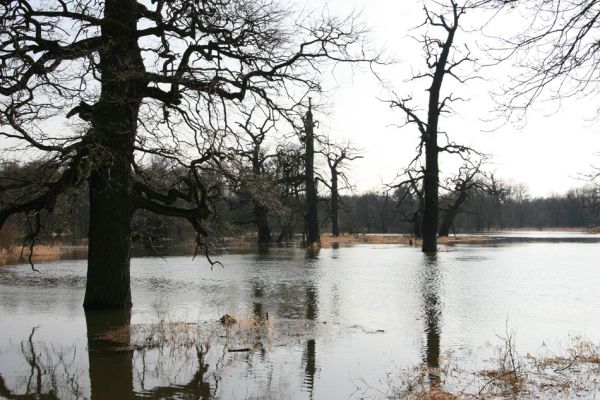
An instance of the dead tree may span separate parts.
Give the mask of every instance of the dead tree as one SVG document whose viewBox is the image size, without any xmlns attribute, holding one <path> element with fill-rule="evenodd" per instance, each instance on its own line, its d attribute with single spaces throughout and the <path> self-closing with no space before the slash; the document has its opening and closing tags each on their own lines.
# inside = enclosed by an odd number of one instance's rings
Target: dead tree
<svg viewBox="0 0 600 400">
<path fill-rule="evenodd" d="M 89 196 L 88 272 L 84 308 L 131 308 L 130 274 L 131 220 L 136 209 L 187 220 L 198 234 L 197 243 L 202 247 L 205 230 L 202 224 L 212 212 L 210 203 L 211 189 L 204 180 L 205 167 L 220 160 L 222 134 L 226 133 L 228 109 L 235 108 L 248 97 L 255 96 L 274 108 L 289 102 L 281 94 L 290 94 L 289 85 L 299 88 L 295 93 L 319 89 L 313 75 L 320 60 L 351 61 L 366 60 L 360 49 L 363 31 L 351 18 L 344 20 L 332 18 L 302 22 L 270 0 L 140 1 L 130 0 L 33 2 L 26 0 L 0 2 L 0 136 L 11 141 L 3 156 L 19 157 L 23 152 L 43 160 L 46 180 L 28 179 L 11 190 L 26 193 L 16 201 L 3 201 L 0 205 L 0 227 L 13 214 L 22 213 L 30 216 L 33 227 L 30 244 L 34 244 L 43 224 L 39 213 L 53 210 L 58 198 L 70 188 L 86 188 Z M 166 159 L 187 171 L 166 190 L 138 173 L 138 164 L 149 155 Z M 294 35 L 289 35 L 290 25 L 294 26 Z"/>
<path fill-rule="evenodd" d="M 309 104 L 308 109 L 303 119 L 304 131 L 303 139 L 305 146 L 304 163 L 305 161 L 305 170 L 304 174 L 305 182 L 306 214 L 305 219 L 306 229 L 305 227 L 306 238 L 305 243 L 308 247 L 315 245 L 320 246 L 320 236 L 318 216 L 318 205 L 317 182 L 314 169 L 315 147 L 315 136 L 314 131 L 315 123 L 313 117 L 311 101 L 309 97 Z"/>
<path fill-rule="evenodd" d="M 242 132 L 237 135 L 241 147 L 235 153 L 237 161 L 246 162 L 250 164 L 249 174 L 244 174 L 245 164 L 236 170 L 237 174 L 230 178 L 240 183 L 243 193 L 252 203 L 253 222 L 257 229 L 258 244 L 267 244 L 271 242 L 271 231 L 269 225 L 269 212 L 270 208 L 276 207 L 277 200 L 273 191 L 275 187 L 274 175 L 268 162 L 278 154 L 268 154 L 265 141 L 269 132 L 275 131 L 275 119 L 272 111 L 255 106 L 247 111 L 241 111 L 244 117 L 243 121 L 236 123 Z M 262 120 L 255 115 L 262 113 Z"/>
<path fill-rule="evenodd" d="M 415 79 L 424 78 L 430 79 L 430 84 L 427 90 L 428 95 L 427 118 L 420 117 L 416 108 L 410 105 L 412 98 L 397 98 L 389 102 L 391 107 L 401 109 L 406 115 L 406 124 L 416 124 L 420 134 L 420 142 L 413 164 L 419 161 L 424 150 L 425 159 L 422 171 L 423 197 L 422 252 L 437 252 L 437 241 L 439 210 L 439 152 L 446 152 L 463 154 L 468 153 L 470 149 L 450 142 L 443 146 L 439 146 L 439 121 L 442 114 L 448 112 L 450 103 L 460 99 L 449 95 L 442 97 L 442 85 L 446 77 L 454 78 L 461 82 L 466 80 L 456 75 L 457 70 L 460 65 L 473 61 L 467 48 L 466 54 L 458 52 L 454 45 L 460 19 L 465 14 L 466 6 L 460 6 L 456 0 L 449 0 L 448 15 L 441 13 L 433 13 L 425 6 L 426 19 L 424 25 L 443 31 L 446 35 L 441 39 L 433 37 L 426 34 L 421 39 L 425 53 L 428 71 L 415 77 Z"/>
<path fill-rule="evenodd" d="M 279 145 L 276 151 L 275 166 L 275 178 L 276 184 L 275 193 L 281 204 L 281 208 L 277 209 L 273 216 L 279 223 L 280 231 L 276 240 L 279 243 L 292 240 L 296 223 L 296 219 L 298 215 L 303 215 L 305 204 L 301 197 L 302 189 L 305 181 L 304 174 L 304 149 L 297 145 L 287 143 L 284 145 Z"/>
<path fill-rule="evenodd" d="M 468 200 L 475 190 L 488 190 L 488 180 L 486 174 L 481 170 L 482 162 L 481 160 L 475 163 L 471 162 L 465 162 L 459 169 L 458 174 L 454 177 L 448 179 L 446 183 L 449 193 L 449 203 L 444 210 L 444 216 L 439 231 L 439 237 L 445 237 L 449 236 L 450 231 L 454 225 L 454 221 L 462 209 L 464 204 Z"/>
<path fill-rule="evenodd" d="M 322 180 L 325 185 L 330 189 L 331 196 L 330 201 L 332 228 L 332 235 L 336 237 L 340 235 L 339 220 L 339 203 L 341 199 L 339 193 L 340 190 L 348 189 L 352 187 L 350 184 L 347 173 L 347 163 L 363 157 L 359 154 L 359 150 L 353 147 L 349 142 L 343 145 L 336 144 L 326 139 L 323 144 L 323 148 L 320 152 L 326 157 L 330 175 L 330 181 Z"/>
</svg>

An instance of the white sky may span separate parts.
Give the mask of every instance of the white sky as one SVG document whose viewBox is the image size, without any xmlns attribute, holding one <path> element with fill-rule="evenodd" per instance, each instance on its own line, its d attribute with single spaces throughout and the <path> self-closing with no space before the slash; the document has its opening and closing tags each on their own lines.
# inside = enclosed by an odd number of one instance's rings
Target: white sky
<svg viewBox="0 0 600 400">
<path fill-rule="evenodd" d="M 420 45 L 407 36 L 410 29 L 423 21 L 422 2 L 415 0 L 311 0 L 301 3 L 312 9 L 328 8 L 331 13 L 344 15 L 354 10 L 362 10 L 362 18 L 372 30 L 371 41 L 376 48 L 385 48 L 388 55 L 400 60 L 398 64 L 378 69 L 386 81 L 385 87 L 367 70 L 338 67 L 334 73 L 334 79 L 325 78 L 326 87 L 332 89 L 327 97 L 330 106 L 328 115 L 317 114 L 321 131 L 339 139 L 351 139 L 354 144 L 364 150 L 364 159 L 353 161 L 350 174 L 359 191 L 381 190 L 382 183 L 392 183 L 396 174 L 412 160 L 418 140 L 416 126 L 397 127 L 391 125 L 404 123 L 404 115 L 399 109 L 390 110 L 387 105 L 376 98 L 390 98 L 393 89 L 400 96 L 411 94 L 421 96 L 428 81 L 421 82 L 420 86 L 405 81 L 411 77 L 411 70 L 422 70 L 424 60 Z M 455 86 L 453 93 L 470 98 L 469 102 L 457 106 L 457 114 L 441 122 L 440 129 L 447 131 L 452 140 L 460 144 L 470 145 L 478 150 L 492 155 L 492 161 L 487 168 L 506 181 L 525 183 L 533 196 L 545 196 L 553 193 L 564 194 L 568 189 L 585 184 L 577 175 L 591 171 L 591 164 L 600 164 L 595 154 L 600 151 L 600 125 L 589 121 L 595 116 L 596 108 L 590 101 L 573 99 L 566 101 L 559 107 L 555 104 L 538 104 L 529 112 L 525 126 L 484 122 L 491 117 L 494 105 L 488 91 L 499 87 L 500 83 L 511 71 L 510 64 L 482 73 L 489 81 L 469 81 L 466 86 Z M 452 174 L 457 165 L 446 158 L 440 160 L 442 173 Z M 466 38 L 466 33 L 459 32 L 458 40 Z M 492 128 L 500 125 L 499 129 L 489 132 Z M 469 14 L 463 20 L 468 23 Z"/>
<path fill-rule="evenodd" d="M 419 135 L 415 126 L 397 127 L 406 119 L 399 109 L 392 110 L 381 99 L 390 99 L 395 91 L 400 97 L 412 95 L 424 105 L 426 80 L 416 84 L 408 81 L 414 71 L 423 71 L 424 61 L 421 45 L 408 36 L 413 28 L 423 21 L 422 0 L 284 0 L 298 8 L 305 7 L 309 10 L 324 10 L 335 15 L 345 15 L 357 10 L 362 12 L 362 19 L 371 29 L 370 41 L 375 48 L 384 49 L 387 57 L 399 60 L 395 64 L 377 68 L 386 85 L 380 83 L 367 68 L 338 66 L 332 74 L 324 73 L 324 85 L 328 92 L 324 97 L 328 104 L 328 113 L 316 112 L 316 118 L 319 122 L 319 133 L 329 134 L 340 141 L 351 140 L 355 146 L 362 149 L 364 158 L 352 162 L 349 174 L 359 193 L 370 190 L 380 191 L 384 184 L 392 184 L 396 176 L 414 157 Z M 440 129 L 445 130 L 454 142 L 471 146 L 484 153 L 491 154 L 492 158 L 486 169 L 506 181 L 526 184 L 532 196 L 545 196 L 553 193 L 564 194 L 568 189 L 586 184 L 577 176 L 590 172 L 593 164 L 600 165 L 600 123 L 590 122 L 597 110 L 593 99 L 567 99 L 560 105 L 539 103 L 528 113 L 527 124 L 521 127 L 506 123 L 490 133 L 500 122 L 489 123 L 495 104 L 489 95 L 490 90 L 498 89 L 512 71 L 508 63 L 499 68 L 484 70 L 485 81 L 471 81 L 464 85 L 456 85 L 446 79 L 444 88 L 452 87 L 453 93 L 471 100 L 456 106 L 456 115 L 441 121 Z M 459 163 L 443 156 L 440 161 L 442 174 L 453 175 Z M 473 20 L 476 16 L 467 14 L 462 18 L 465 23 L 481 23 Z M 508 25 L 519 25 L 516 21 L 503 21 L 502 30 Z M 468 38 L 466 33 L 458 32 L 457 42 Z"/>
</svg>

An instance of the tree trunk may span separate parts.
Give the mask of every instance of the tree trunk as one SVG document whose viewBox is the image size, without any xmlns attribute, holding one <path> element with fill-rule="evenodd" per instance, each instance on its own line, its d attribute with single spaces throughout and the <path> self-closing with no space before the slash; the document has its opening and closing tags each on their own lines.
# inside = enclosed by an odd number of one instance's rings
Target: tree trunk
<svg viewBox="0 0 600 400">
<path fill-rule="evenodd" d="M 331 181 L 331 207 L 332 229 L 332 234 L 335 238 L 340 236 L 339 221 L 339 212 L 338 203 L 339 199 L 338 194 L 338 181 L 337 172 L 332 169 L 331 174 L 332 172 Z"/>
<path fill-rule="evenodd" d="M 429 89 L 428 117 L 426 128 L 424 135 L 426 163 L 424 177 L 424 203 L 423 226 L 422 230 L 423 236 L 422 252 L 437 252 L 438 217 L 439 211 L 438 207 L 439 191 L 439 167 L 438 160 L 440 148 L 438 146 L 438 126 L 441 109 L 440 102 L 440 94 L 443 81 L 445 75 L 448 71 L 447 66 L 449 54 L 453 44 L 454 37 L 458 24 L 456 13 L 454 24 L 451 28 L 445 27 L 448 31 L 448 35 L 435 64 L 435 71 L 433 75 L 432 83 Z"/>
<path fill-rule="evenodd" d="M 101 89 L 99 101 L 94 105 L 91 120 L 92 127 L 89 134 L 95 145 L 88 156 L 92 165 L 92 170 L 89 181 L 90 219 L 88 241 L 88 269 L 84 309 L 113 308 L 131 308 L 130 275 L 130 225 L 133 211 L 130 191 L 131 177 L 131 164 L 133 160 L 133 145 L 137 129 L 137 117 L 146 84 L 143 80 L 144 67 L 136 37 L 130 34 L 137 28 L 137 2 L 132 0 L 106 0 L 104 18 L 113 22 L 102 25 L 102 35 L 106 40 L 106 44 L 100 52 Z"/>
<path fill-rule="evenodd" d="M 437 126 L 434 132 L 432 131 L 426 143 L 426 167 L 424 181 L 424 207 L 422 231 L 423 240 L 422 249 L 423 252 L 437 252 L 438 211 L 439 170 L 438 161 L 437 132 Z"/>
<path fill-rule="evenodd" d="M 305 131 L 306 150 L 305 159 L 306 199 L 307 208 L 306 223 L 306 245 L 311 246 L 316 243 L 320 247 L 320 238 L 317 205 L 317 194 L 316 183 L 314 173 L 314 124 L 313 117 L 310 105 L 304 121 Z"/>
<path fill-rule="evenodd" d="M 269 209 L 263 204 L 256 200 L 255 199 L 253 211 L 255 219 L 255 223 L 257 227 L 258 239 L 258 244 L 266 244 L 270 243 L 272 238 L 269 226 L 268 215 Z M 253 150 L 252 161 L 252 169 L 256 177 L 262 177 L 262 165 L 260 155 L 261 148 L 260 144 L 256 144 Z"/>
<path fill-rule="evenodd" d="M 87 281 L 84 305 L 85 309 L 104 308 L 131 308 L 130 273 L 130 233 L 131 211 L 128 189 L 129 177 L 128 170 L 122 171 L 122 167 L 108 168 L 108 171 L 98 171 L 94 172 L 90 178 L 90 216 Z M 108 178 L 109 170 L 113 174 Z M 121 176 L 117 179 L 119 171 Z"/>
<path fill-rule="evenodd" d="M 266 207 L 259 204 L 255 202 L 253 211 L 254 209 L 255 222 L 257 227 L 258 235 L 258 244 L 267 244 L 271 242 L 271 234 L 268 221 L 268 210 Z"/>
<path fill-rule="evenodd" d="M 413 227 L 413 233 L 414 237 L 418 239 L 422 238 L 422 224 L 423 222 L 422 217 L 422 213 L 423 212 L 419 211 L 418 212 L 414 214 Z"/>
<path fill-rule="evenodd" d="M 454 220 L 457 214 L 457 211 L 450 209 L 446 211 L 446 212 L 443 220 L 439 230 L 439 237 L 448 237 Z"/>
</svg>

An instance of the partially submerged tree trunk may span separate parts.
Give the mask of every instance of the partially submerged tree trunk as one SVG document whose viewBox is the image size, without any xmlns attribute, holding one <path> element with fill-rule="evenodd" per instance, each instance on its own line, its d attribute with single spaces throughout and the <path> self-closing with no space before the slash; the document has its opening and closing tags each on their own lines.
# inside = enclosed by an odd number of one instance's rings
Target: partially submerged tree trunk
<svg viewBox="0 0 600 400">
<path fill-rule="evenodd" d="M 269 210 L 267 206 L 261 204 L 260 200 L 254 200 L 254 204 L 253 211 L 258 235 L 258 244 L 267 244 L 271 242 L 271 234 L 269 226 L 268 215 Z M 258 142 L 255 142 L 255 146 L 252 153 L 252 165 L 253 173 L 258 177 L 262 175 L 261 147 L 262 140 Z M 264 135 L 262 137 L 264 140 Z"/>
<path fill-rule="evenodd" d="M 444 103 L 440 101 L 440 93 L 444 77 L 448 71 L 448 64 L 449 54 L 452 47 L 456 30 L 458 26 L 458 19 L 457 6 L 453 2 L 453 9 L 454 15 L 453 24 L 447 25 L 444 21 L 443 25 L 447 32 L 447 36 L 442 46 L 441 52 L 435 64 L 435 69 L 429 93 L 428 115 L 424 141 L 425 141 L 425 153 L 426 157 L 423 188 L 424 194 L 424 207 L 422 232 L 423 238 L 422 252 L 437 252 L 438 217 L 439 211 L 438 207 L 439 189 L 439 165 L 438 160 L 440 149 L 438 145 L 438 127 L 439 119 Z"/>
<path fill-rule="evenodd" d="M 332 230 L 332 234 L 335 238 L 340 236 L 339 220 L 339 208 L 338 204 L 339 200 L 338 187 L 338 176 L 337 171 L 332 170 L 331 183 L 331 208 Z"/>
<path fill-rule="evenodd" d="M 339 207 L 341 200 L 339 192 L 342 190 L 351 188 L 346 170 L 347 163 L 363 157 L 359 154 L 359 150 L 353 147 L 350 142 L 342 145 L 334 143 L 327 139 L 323 144 L 324 148 L 321 152 L 326 158 L 329 168 L 331 178 L 329 185 L 326 181 L 322 181 L 330 190 L 331 195 L 330 204 L 331 213 L 330 216 L 332 223 L 332 234 L 336 237 L 340 236 L 339 217 Z M 343 186 L 340 189 L 340 180 Z"/>
<path fill-rule="evenodd" d="M 314 169 L 314 125 L 313 116 L 310 104 L 304 120 L 305 136 L 305 174 L 306 196 L 306 243 L 308 247 L 314 244 L 320 246 L 320 238 L 318 218 L 318 204 L 316 183 Z"/>
<path fill-rule="evenodd" d="M 88 266 L 84 308 L 88 309 L 111 308 L 129 308 L 132 304 L 130 286 L 130 237 L 131 207 L 127 187 L 122 187 L 128 180 L 128 170 L 120 171 L 121 179 L 115 182 L 115 175 L 109 181 L 104 171 L 97 171 L 90 177 L 90 221 L 88 241 Z M 118 168 L 113 168 L 113 174 L 119 174 Z"/>
<path fill-rule="evenodd" d="M 262 205 L 255 201 L 253 210 L 255 219 L 255 223 L 257 227 L 258 239 L 258 244 L 266 244 L 270 243 L 272 238 L 269 226 L 268 217 L 268 208 Z"/>
<path fill-rule="evenodd" d="M 424 204 L 422 230 L 423 243 L 422 248 L 422 252 L 433 252 L 437 251 L 438 204 L 439 190 L 439 171 L 438 160 L 437 129 L 438 115 L 432 116 L 431 113 L 428 119 L 430 128 L 428 131 L 428 136 L 426 140 L 426 164 L 423 188 L 424 192 Z M 430 99 L 430 112 L 433 101 Z M 433 90 L 431 90 L 429 95 L 433 97 Z M 434 104 L 437 110 L 437 100 Z M 437 93 L 439 97 L 439 87 Z"/>
<path fill-rule="evenodd" d="M 131 166 L 133 159 L 133 144 L 137 129 L 137 119 L 145 85 L 140 79 L 144 71 L 144 67 L 136 37 L 130 34 L 137 29 L 137 2 L 129 0 L 107 0 L 105 4 L 105 18 L 116 22 L 102 25 L 102 35 L 108 39 L 100 52 L 100 65 L 102 72 L 102 81 L 100 99 L 94 106 L 90 121 L 92 125 L 89 135 L 95 144 L 88 155 L 92 170 L 89 182 L 90 216 L 88 243 L 88 269 L 84 308 L 88 309 L 109 308 L 131 308 L 130 275 L 130 227 L 133 209 L 131 195 Z"/>
<path fill-rule="evenodd" d="M 444 77 L 448 74 L 458 79 L 452 69 L 469 60 L 468 55 L 458 60 L 450 59 L 450 52 L 453 47 L 455 34 L 458 27 L 459 17 L 465 13 L 465 7 L 460 6 L 453 0 L 450 3 L 452 14 L 451 18 L 438 14 L 432 13 L 425 7 L 427 25 L 444 29 L 446 34 L 445 39 L 436 39 L 424 34 L 422 41 L 425 49 L 427 64 L 431 71 L 420 75 L 416 78 L 431 77 L 431 83 L 427 91 L 429 95 L 426 121 L 419 117 L 413 107 L 407 105 L 411 98 L 390 101 L 392 106 L 401 108 L 407 116 L 407 123 L 416 123 L 421 134 L 421 143 L 419 147 L 419 155 L 414 159 L 419 161 L 423 147 L 425 151 L 425 163 L 422 175 L 423 185 L 423 196 L 422 251 L 428 253 L 437 251 L 437 242 L 439 211 L 439 152 L 444 151 L 459 153 L 468 149 L 463 146 L 458 146 L 451 143 L 442 148 L 438 144 L 438 127 L 440 115 L 446 110 L 448 104 L 455 100 L 451 95 L 441 98 L 441 89 Z M 409 181 L 414 183 L 414 178 Z"/>
</svg>

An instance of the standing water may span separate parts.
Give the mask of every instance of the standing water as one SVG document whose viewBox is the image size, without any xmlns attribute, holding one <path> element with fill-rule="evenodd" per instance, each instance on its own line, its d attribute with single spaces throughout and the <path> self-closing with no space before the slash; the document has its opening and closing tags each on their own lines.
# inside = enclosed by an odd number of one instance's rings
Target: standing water
<svg viewBox="0 0 600 400">
<path fill-rule="evenodd" d="M 465 244 L 445 247 L 435 256 L 424 255 L 417 248 L 399 245 L 359 245 L 321 250 L 315 255 L 298 248 L 272 248 L 255 252 L 224 253 L 218 256 L 224 267 L 210 267 L 207 262 L 189 257 L 141 258 L 132 259 L 132 294 L 134 306 L 130 313 L 84 313 L 82 305 L 85 286 L 86 261 L 68 260 L 37 265 L 38 274 L 27 265 L 0 266 L 0 398 L 18 398 L 24 395 L 45 394 L 55 398 L 274 398 L 321 399 L 386 397 L 398 372 L 417 365 L 438 366 L 440 355 L 475 369 L 492 355 L 492 346 L 509 328 L 517 331 L 516 346 L 521 354 L 538 352 L 543 343 L 557 346 L 570 335 L 582 335 L 596 341 L 600 338 L 600 319 L 596 317 L 600 301 L 600 269 L 597 265 L 599 236 L 576 234 L 513 233 L 484 244 Z M 160 327 L 177 320 L 168 332 L 194 327 L 194 340 L 176 347 L 160 340 Z M 247 331 L 242 341 L 239 326 L 235 332 L 216 321 L 226 313 L 241 322 L 263 321 L 264 329 Z M 119 340 L 106 340 L 107 330 Z"/>
</svg>

